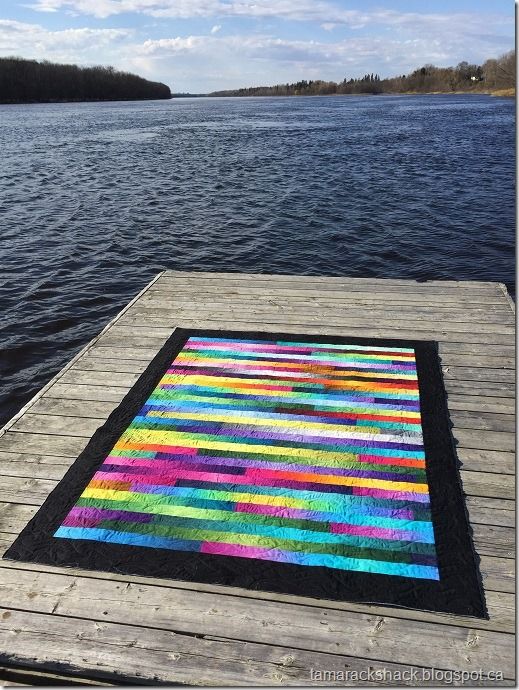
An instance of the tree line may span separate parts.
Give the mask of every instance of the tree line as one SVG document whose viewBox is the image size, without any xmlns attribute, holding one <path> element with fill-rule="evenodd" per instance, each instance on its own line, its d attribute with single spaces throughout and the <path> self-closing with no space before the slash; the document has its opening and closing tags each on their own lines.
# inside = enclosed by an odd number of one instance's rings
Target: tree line
<svg viewBox="0 0 519 690">
<path fill-rule="evenodd" d="M 359 78 L 346 78 L 340 82 L 317 80 L 303 80 L 293 83 L 280 84 L 273 86 L 264 86 L 212 92 L 209 96 L 291 96 L 314 95 L 352 94 L 410 93 L 429 93 L 434 92 L 447 93 L 460 91 L 467 92 L 484 92 L 514 88 L 516 75 L 515 51 L 511 51 L 498 58 L 485 61 L 482 65 L 470 64 L 464 60 L 455 67 L 437 67 L 429 63 L 407 75 L 381 79 L 378 74 L 366 74 Z"/>
<path fill-rule="evenodd" d="M 16 57 L 0 58 L 0 103 L 7 103 L 93 101 L 164 99 L 172 98 L 169 87 L 162 83 L 149 81 L 136 75 L 104 66 L 82 67 L 70 64 L 57 64 L 46 61 L 29 60 Z"/>
</svg>

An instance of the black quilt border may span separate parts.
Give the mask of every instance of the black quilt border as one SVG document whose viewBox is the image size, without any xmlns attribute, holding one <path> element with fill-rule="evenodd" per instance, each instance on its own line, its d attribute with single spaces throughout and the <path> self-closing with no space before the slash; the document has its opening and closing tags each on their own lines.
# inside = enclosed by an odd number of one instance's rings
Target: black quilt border
<svg viewBox="0 0 519 690">
<path fill-rule="evenodd" d="M 96 431 L 87 445 L 3 557 L 7 559 L 86 569 L 235 587 L 322 599 L 367 603 L 488 618 L 481 578 L 464 499 L 438 352 L 438 344 L 434 341 L 368 338 L 302 334 L 177 328 L 105 423 Z M 427 475 L 440 576 L 440 582 L 395 576 L 331 569 L 319 566 L 306 566 L 253 559 L 58 538 L 52 536 L 116 441 L 142 406 L 170 363 L 190 336 L 279 340 L 414 348 L 420 387 L 420 397 Z"/>
</svg>

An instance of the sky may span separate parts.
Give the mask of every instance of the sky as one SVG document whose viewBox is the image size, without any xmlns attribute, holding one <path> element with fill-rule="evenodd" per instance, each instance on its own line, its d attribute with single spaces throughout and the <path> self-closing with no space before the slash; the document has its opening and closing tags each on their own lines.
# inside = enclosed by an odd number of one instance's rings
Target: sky
<svg viewBox="0 0 519 690">
<path fill-rule="evenodd" d="M 9 55 L 85 65 L 102 64 L 137 73 L 147 78 L 167 83 L 174 92 L 204 93 L 215 90 L 272 84 L 319 78 L 336 81 L 373 72 L 383 77 L 406 73 L 427 63 L 443 66 L 454 65 L 463 60 L 479 63 L 490 57 L 496 57 L 514 47 L 514 2 L 510 0 L 405 0 L 377 1 L 369 0 L 0 0 L 0 57 Z"/>
</svg>

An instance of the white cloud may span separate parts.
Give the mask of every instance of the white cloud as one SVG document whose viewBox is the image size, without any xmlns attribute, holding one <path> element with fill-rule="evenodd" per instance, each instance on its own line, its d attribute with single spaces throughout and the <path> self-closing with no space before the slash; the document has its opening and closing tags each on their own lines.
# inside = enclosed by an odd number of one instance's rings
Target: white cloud
<svg viewBox="0 0 519 690">
<path fill-rule="evenodd" d="M 60 10 L 70 10 L 76 13 L 103 18 L 125 13 L 139 13 L 155 17 L 177 19 L 223 17 L 270 19 L 278 19 L 315 22 L 328 30 L 341 25 L 353 29 L 378 26 L 401 30 L 411 30 L 417 32 L 438 31 L 459 32 L 463 34 L 487 32 L 489 27 L 507 27 L 510 34 L 513 30 L 513 21 L 501 15 L 481 12 L 464 13 L 402 12 L 380 9 L 372 11 L 348 10 L 329 0 L 35 0 L 30 6 L 34 11 L 53 12 Z"/>
<path fill-rule="evenodd" d="M 41 4 L 43 5 L 36 7 L 29 6 L 29 8 L 35 9 L 38 11 L 46 13 L 54 13 L 58 12 L 58 8 L 57 7 L 53 7 L 50 5 Z"/>
<path fill-rule="evenodd" d="M 187 37 L 180 37 L 164 39 L 151 39 L 147 40 L 139 46 L 137 46 L 137 52 L 143 55 L 157 55 L 162 56 L 169 55 L 175 55 L 181 53 L 193 53 L 203 51 L 204 53 L 210 45 L 214 45 L 214 41 L 206 36 L 189 36 Z M 219 38 L 214 40 L 220 42 Z"/>
<path fill-rule="evenodd" d="M 336 71 L 350 65 L 358 65 L 359 70 L 364 69 L 364 61 L 368 58 L 373 61 L 371 67 L 366 63 L 365 67 L 373 71 L 373 62 L 387 61 L 391 60 L 397 71 L 403 67 L 411 69 L 430 61 L 443 61 L 449 58 L 450 52 L 454 47 L 451 42 L 441 42 L 434 35 L 427 38 L 401 39 L 394 37 L 355 37 L 333 42 L 308 41 L 283 39 L 267 35 L 249 34 L 220 37 L 213 35 L 197 35 L 160 39 L 149 39 L 135 46 L 136 54 L 162 58 L 181 54 L 196 56 L 217 56 L 226 53 L 239 57 L 265 61 L 275 61 L 287 63 L 304 63 L 309 67 L 321 64 L 332 65 Z"/>
<path fill-rule="evenodd" d="M 38 11 L 55 11 L 61 9 L 68 9 L 80 13 L 102 18 L 123 13 L 134 12 L 159 17 L 183 18 L 222 16 L 282 18 L 303 21 L 310 20 L 350 22 L 355 21 L 364 14 L 354 10 L 344 10 L 324 0 L 37 0 L 29 6 Z"/>
<path fill-rule="evenodd" d="M 99 55 L 113 55 L 120 45 L 132 37 L 135 32 L 125 29 L 100 29 L 84 28 L 50 31 L 39 25 L 9 20 L 0 20 L 0 54 L 7 55 L 14 55 L 31 58 L 52 59 L 60 61 L 83 62 L 90 61 L 99 63 Z"/>
<path fill-rule="evenodd" d="M 221 25 L 214 25 L 211 29 L 210 33 L 214 35 L 214 34 L 218 33 L 221 29 L 222 28 Z"/>
</svg>

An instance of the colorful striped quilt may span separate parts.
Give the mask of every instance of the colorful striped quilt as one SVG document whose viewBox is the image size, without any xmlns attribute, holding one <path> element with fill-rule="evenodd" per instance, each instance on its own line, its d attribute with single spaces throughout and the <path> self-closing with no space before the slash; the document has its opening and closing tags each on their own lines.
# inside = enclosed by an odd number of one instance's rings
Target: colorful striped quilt
<svg viewBox="0 0 519 690">
<path fill-rule="evenodd" d="M 317 598 L 364 602 L 484 617 L 486 610 L 461 487 L 436 342 L 422 341 L 176 329 L 120 404 L 114 410 L 6 553 L 4 558 L 48 564 L 251 589 Z"/>
<path fill-rule="evenodd" d="M 55 533 L 54 537 L 221 555 L 433 580 L 439 578 L 425 464 L 415 352 L 412 348 L 239 338 L 190 337 L 111 450 Z"/>
</svg>

